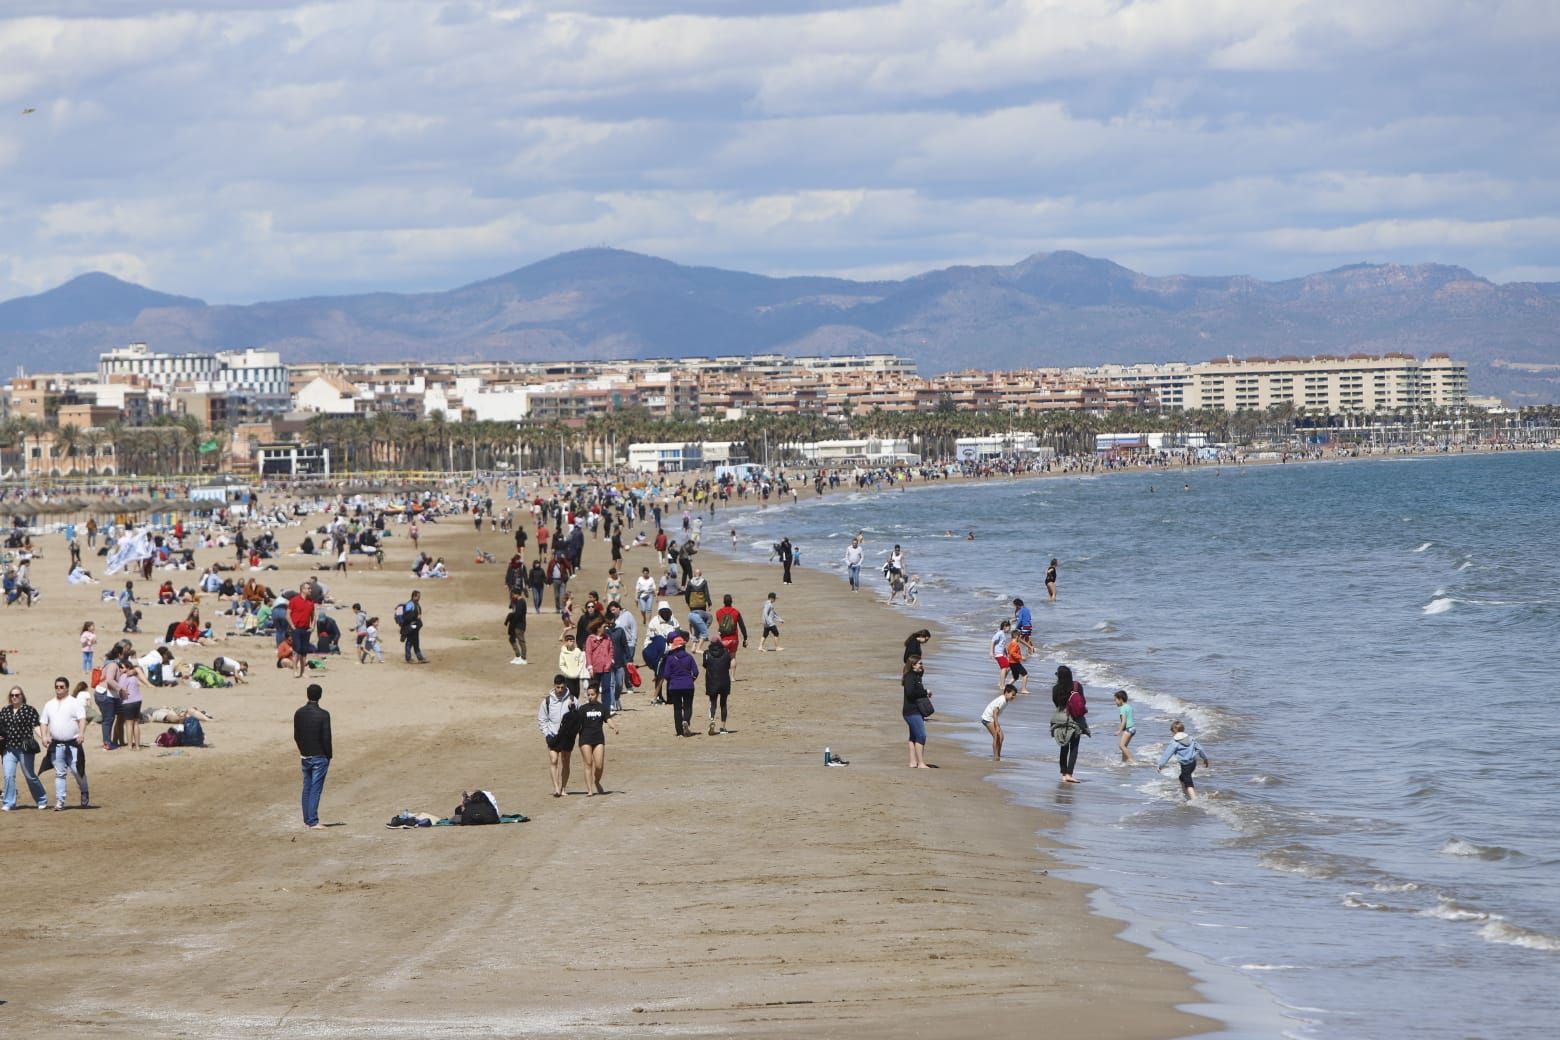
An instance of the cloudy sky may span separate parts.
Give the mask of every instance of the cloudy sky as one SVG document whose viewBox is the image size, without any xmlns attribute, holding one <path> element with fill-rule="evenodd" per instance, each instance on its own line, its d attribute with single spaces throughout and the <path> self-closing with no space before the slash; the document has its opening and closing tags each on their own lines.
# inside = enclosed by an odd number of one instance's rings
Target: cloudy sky
<svg viewBox="0 0 1560 1040">
<path fill-rule="evenodd" d="M 604 244 L 699 263 L 767 272 L 898 276 L 952 263 L 1010 262 L 1036 252 L 1071 248 L 1152 273 L 1246 273 L 1277 279 L 1362 260 L 1459 263 L 1497 280 L 1560 280 L 1560 4 L 1552 0 L 683 0 L 453 0 L 443 3 L 402 0 L 6 0 L 0 7 L 0 299 L 44 289 L 94 268 L 158 288 L 227 303 L 340 291 L 448 288 L 574 248 Z"/>
</svg>

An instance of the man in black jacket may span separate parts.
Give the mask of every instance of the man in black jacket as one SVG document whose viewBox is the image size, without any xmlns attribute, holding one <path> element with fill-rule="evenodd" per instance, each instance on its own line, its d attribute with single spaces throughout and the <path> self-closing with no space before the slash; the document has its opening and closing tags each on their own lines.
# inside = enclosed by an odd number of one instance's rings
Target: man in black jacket
<svg viewBox="0 0 1560 1040">
<path fill-rule="evenodd" d="M 318 808 L 325 780 L 333 753 L 329 713 L 319 705 L 323 692 L 320 684 L 310 684 L 307 689 L 307 703 L 295 712 L 293 723 L 295 743 L 299 753 L 303 780 L 302 793 L 302 809 L 305 826 L 311 829 L 325 830 L 318 817 Z"/>
</svg>

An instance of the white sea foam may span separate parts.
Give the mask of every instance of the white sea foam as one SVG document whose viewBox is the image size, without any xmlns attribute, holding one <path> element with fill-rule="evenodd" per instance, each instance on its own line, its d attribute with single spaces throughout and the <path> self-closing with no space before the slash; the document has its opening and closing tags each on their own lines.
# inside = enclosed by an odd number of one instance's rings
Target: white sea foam
<svg viewBox="0 0 1560 1040">
<path fill-rule="evenodd" d="M 1420 887 L 1418 883 L 1407 881 L 1382 881 L 1372 884 L 1373 891 L 1387 893 L 1401 893 L 1418 891 Z"/>
<path fill-rule="evenodd" d="M 1250 963 L 1240 965 L 1240 970 L 1249 971 L 1284 971 L 1299 970 L 1300 966 L 1288 964 L 1271 964 Z"/>
<path fill-rule="evenodd" d="M 1455 570 L 1459 572 L 1466 570 L 1471 566 L 1473 561 L 1470 558 L 1461 562 Z"/>
<path fill-rule="evenodd" d="M 1454 922 L 1481 922 L 1490 920 L 1491 914 L 1464 907 L 1447 897 L 1441 897 L 1435 906 L 1417 912 L 1417 916 L 1432 918 Z"/>
<path fill-rule="evenodd" d="M 1513 925 L 1493 914 L 1491 920 L 1479 929 L 1478 934 L 1487 941 L 1507 945 L 1512 945 L 1529 949 L 1552 952 L 1560 952 L 1560 937 L 1548 935 Z"/>
<path fill-rule="evenodd" d="M 1447 596 L 1437 596 L 1421 608 L 1424 615 L 1437 615 L 1445 613 L 1451 610 L 1456 602 L 1454 598 Z"/>
<path fill-rule="evenodd" d="M 1434 542 L 1425 542 L 1412 551 L 1415 553 L 1423 553 L 1433 546 Z"/>
<path fill-rule="evenodd" d="M 1443 843 L 1439 851 L 1443 855 L 1497 861 L 1522 855 L 1519 851 L 1501 846 L 1483 845 L 1454 836 Z"/>
<path fill-rule="evenodd" d="M 1392 911 L 1399 908 L 1380 903 L 1371 902 L 1362 898 L 1361 893 L 1355 892 L 1349 892 L 1342 898 L 1342 905 L 1349 908 L 1370 910 L 1383 912 Z"/>
</svg>

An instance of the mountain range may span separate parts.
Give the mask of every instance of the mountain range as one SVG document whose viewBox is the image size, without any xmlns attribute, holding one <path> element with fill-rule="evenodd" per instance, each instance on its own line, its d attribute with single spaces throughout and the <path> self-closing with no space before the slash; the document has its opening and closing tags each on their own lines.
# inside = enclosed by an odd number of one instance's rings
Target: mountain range
<svg viewBox="0 0 1560 1040">
<path fill-rule="evenodd" d="M 757 353 L 821 354 L 895 352 L 914 358 L 923 374 L 966 368 L 1011 368 L 1147 361 L 1201 361 L 1212 357 L 1444 351 L 1469 364 L 1471 390 L 1522 404 L 1560 402 L 1560 283 L 1494 283 L 1462 268 L 1442 265 L 1359 264 L 1272 283 L 1249 277 L 1148 276 L 1103 259 L 1063 251 L 1038 254 L 1009 266 L 956 266 L 900 280 L 861 281 L 824 277 L 776 277 L 694 266 L 620 250 L 588 249 L 566 253 L 447 292 L 329 296 L 223 306 L 155 291 L 99 273 L 85 274 L 43 294 L 0 302 L 0 364 L 36 372 L 92 368 L 101 350 L 140 341 L 164 352 L 260 347 L 279 350 L 286 361 L 599 359 Z"/>
</svg>

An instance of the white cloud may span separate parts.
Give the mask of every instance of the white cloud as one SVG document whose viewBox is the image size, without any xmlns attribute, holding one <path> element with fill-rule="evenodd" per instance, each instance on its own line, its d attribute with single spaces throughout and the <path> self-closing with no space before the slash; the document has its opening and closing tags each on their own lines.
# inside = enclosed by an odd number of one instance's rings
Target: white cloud
<svg viewBox="0 0 1560 1040">
<path fill-rule="evenodd" d="M 905 272 L 956 262 L 1009 261 L 1036 251 L 1068 247 L 1151 269 L 1288 275 L 1346 259 L 1442 260 L 1494 271 L 1551 271 L 1560 199 L 1560 136 L 1550 58 L 1560 38 L 1560 6 L 1536 0 L 1469 6 L 1457 0 L 1269 0 L 949 0 L 943 3 L 761 0 L 738 6 L 711 0 L 478 0 L 394 5 L 364 0 L 161 0 L 156 11 L 129 15 L 115 0 L 13 0 L 0 20 L 0 298 L 39 289 L 86 269 L 108 266 L 167 290 L 233 301 L 368 287 L 443 287 L 568 249 L 602 243 L 762 271 Z"/>
</svg>

